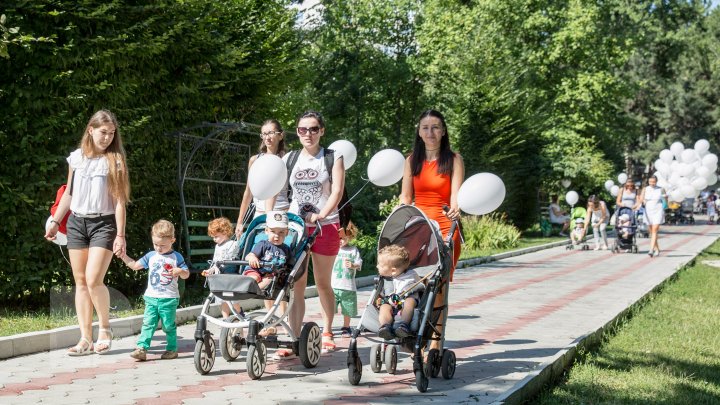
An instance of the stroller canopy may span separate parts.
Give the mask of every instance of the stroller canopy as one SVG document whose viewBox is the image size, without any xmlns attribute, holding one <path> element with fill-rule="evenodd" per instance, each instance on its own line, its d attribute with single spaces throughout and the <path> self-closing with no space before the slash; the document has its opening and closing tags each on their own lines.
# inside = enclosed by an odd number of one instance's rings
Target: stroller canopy
<svg viewBox="0 0 720 405">
<path fill-rule="evenodd" d="M 428 219 L 421 210 L 413 206 L 404 205 L 395 209 L 389 216 L 383 226 L 378 243 L 378 250 L 388 245 L 395 244 L 405 247 L 410 256 L 410 269 L 414 269 L 421 277 L 441 266 L 441 249 L 446 249 L 436 222 Z"/>
</svg>

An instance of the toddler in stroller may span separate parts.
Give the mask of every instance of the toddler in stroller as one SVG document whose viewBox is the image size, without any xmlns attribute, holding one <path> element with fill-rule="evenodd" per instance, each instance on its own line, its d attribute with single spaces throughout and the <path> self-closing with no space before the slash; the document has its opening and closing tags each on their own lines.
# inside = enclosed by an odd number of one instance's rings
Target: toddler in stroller
<svg viewBox="0 0 720 405">
<path fill-rule="evenodd" d="M 638 249 L 636 243 L 635 238 L 637 227 L 634 213 L 630 207 L 621 207 L 618 209 L 615 227 L 616 239 L 613 244 L 612 251 L 613 253 L 617 253 L 623 250 L 627 252 L 637 253 Z"/>
<path fill-rule="evenodd" d="M 319 227 L 309 236 L 305 236 L 305 224 L 298 215 L 272 212 L 266 224 L 267 215 L 261 215 L 254 219 L 239 240 L 239 257 L 247 257 L 250 261 L 234 260 L 219 261 L 215 264 L 221 268 L 225 266 L 250 266 L 245 275 L 235 274 L 217 274 L 208 276 L 207 280 L 210 292 L 203 305 L 196 324 L 194 361 L 196 369 L 201 375 L 211 372 L 215 359 L 215 342 L 211 332 L 207 328 L 208 322 L 220 328 L 219 350 L 226 361 L 234 361 L 240 354 L 243 347 L 247 345 L 246 362 L 248 375 L 253 379 L 259 379 L 265 370 L 268 348 L 288 348 L 298 355 L 303 365 L 308 368 L 315 367 L 319 363 L 321 339 L 320 329 L 313 321 L 303 325 L 300 336 L 296 336 L 287 323 L 287 317 L 294 302 L 293 285 L 303 274 L 304 270 L 303 262 L 318 233 Z M 238 313 L 231 307 L 233 314 L 227 318 L 215 318 L 210 313 L 210 305 L 216 297 L 231 300 L 245 300 L 250 299 L 273 300 L 271 308 L 253 311 L 244 316 Z M 253 249 L 258 243 L 266 247 L 268 236 L 274 237 L 267 227 L 287 222 L 287 234 L 283 242 L 288 249 L 278 249 L 291 253 L 287 260 L 276 260 L 276 250 L 271 248 Z M 260 333 L 266 327 L 283 327 L 289 336 L 289 340 L 280 340 L 279 336 Z M 279 313 L 282 302 L 288 302 L 287 309 Z M 261 288 L 258 281 L 266 287 Z"/>
<path fill-rule="evenodd" d="M 452 266 L 453 236 L 457 226 L 455 222 L 451 227 L 448 238 L 444 241 L 436 224 L 430 221 L 419 208 L 408 205 L 402 205 L 394 210 L 383 225 L 378 244 L 379 251 L 390 245 L 402 246 L 409 254 L 407 275 L 411 270 L 421 278 L 416 282 L 411 281 L 403 287 L 390 287 L 385 277 L 376 277 L 373 290 L 356 328 L 352 331 L 347 360 L 349 382 L 353 385 L 359 384 L 362 374 L 362 366 L 357 345 L 358 338 L 363 331 L 378 332 L 384 331 L 382 336 L 396 339 L 379 341 L 367 338 L 374 342 L 370 351 L 370 365 L 373 372 L 380 372 L 383 362 L 388 374 L 394 374 L 397 366 L 397 346 L 413 353 L 413 369 L 417 388 L 421 393 L 427 390 L 430 377 L 436 377 L 442 372 L 443 379 L 453 378 L 455 370 L 455 353 L 444 347 L 444 328 L 438 328 L 447 322 L 448 292 L 444 294 L 444 304 L 435 308 L 435 297 L 448 283 Z M 394 319 L 385 312 L 392 308 L 381 305 L 379 310 L 376 304 L 388 290 L 401 292 L 394 300 L 409 302 L 408 297 L 417 297 L 417 305 L 412 312 L 406 307 L 400 315 L 404 318 L 395 326 L 389 324 Z M 432 340 L 440 341 L 440 349 L 428 349 Z M 384 267 L 379 260 L 378 268 Z M 409 325 L 402 323 L 410 320 Z"/>
<path fill-rule="evenodd" d="M 584 224 L 584 218 L 580 217 L 575 219 L 575 227 L 570 234 L 571 244 L 566 247 L 567 250 L 573 250 L 576 246 L 580 246 L 581 250 L 589 250 L 589 246 L 585 243 L 584 238 L 584 231 L 585 233 Z"/>
</svg>

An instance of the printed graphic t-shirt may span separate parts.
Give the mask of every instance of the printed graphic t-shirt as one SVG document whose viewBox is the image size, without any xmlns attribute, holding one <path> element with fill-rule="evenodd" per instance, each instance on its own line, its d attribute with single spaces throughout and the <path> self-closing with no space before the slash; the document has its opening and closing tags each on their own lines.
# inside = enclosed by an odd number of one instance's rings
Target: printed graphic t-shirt
<svg viewBox="0 0 720 405">
<path fill-rule="evenodd" d="M 337 289 L 349 291 L 356 291 L 356 286 L 354 281 L 355 273 L 361 269 L 344 268 L 343 264 L 345 259 L 348 259 L 353 265 L 360 266 L 362 265 L 362 260 L 359 249 L 354 246 L 345 246 L 340 248 L 334 263 L 332 273 L 331 285 L 333 289 Z"/>
<path fill-rule="evenodd" d="M 144 295 L 149 297 L 158 298 L 179 298 L 178 277 L 172 275 L 172 268 L 177 267 L 184 269 L 188 268 L 182 255 L 174 251 L 164 254 L 160 254 L 155 251 L 150 251 L 138 261 L 144 268 L 148 269 L 148 285 Z"/>
<path fill-rule="evenodd" d="M 288 262 L 288 258 L 291 254 L 290 249 L 287 245 L 283 244 L 279 245 L 275 245 L 266 240 L 262 240 L 254 246 L 251 252 L 257 256 L 260 261 L 271 262 L 273 265 L 282 267 Z M 261 273 L 271 272 L 269 269 L 265 268 L 256 269 Z"/>
</svg>

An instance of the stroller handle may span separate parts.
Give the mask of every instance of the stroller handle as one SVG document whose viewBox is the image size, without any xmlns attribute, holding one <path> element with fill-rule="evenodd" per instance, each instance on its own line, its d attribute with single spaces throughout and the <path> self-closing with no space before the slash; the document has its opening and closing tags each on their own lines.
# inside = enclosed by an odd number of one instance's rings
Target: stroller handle
<svg viewBox="0 0 720 405">
<path fill-rule="evenodd" d="M 243 260 L 223 260 L 215 262 L 218 265 L 233 265 L 246 266 L 250 266 L 250 262 Z M 279 266 L 271 262 L 260 261 L 260 268 L 267 268 L 272 271 L 274 270 Z"/>
<path fill-rule="evenodd" d="M 458 228 L 458 222 L 457 220 L 453 220 L 450 230 L 447 236 L 446 242 L 448 242 L 453 239 L 455 233 L 457 228 Z M 443 205 L 443 210 L 446 214 L 450 209 L 450 207 L 446 205 Z"/>
</svg>

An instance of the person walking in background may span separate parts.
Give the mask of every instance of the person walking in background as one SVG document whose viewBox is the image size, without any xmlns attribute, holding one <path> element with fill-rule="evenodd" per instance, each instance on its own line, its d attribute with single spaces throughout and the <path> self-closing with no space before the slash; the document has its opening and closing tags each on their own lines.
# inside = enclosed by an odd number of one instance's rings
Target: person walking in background
<svg viewBox="0 0 720 405">
<path fill-rule="evenodd" d="M 124 255 L 126 250 L 125 234 L 126 214 L 126 205 L 129 200 L 130 188 L 126 157 L 116 118 L 108 109 L 95 112 L 85 127 L 79 148 L 72 152 L 67 159 L 69 170 L 67 182 L 68 186 L 61 199 L 45 235 L 47 240 L 55 240 L 60 222 L 70 209 L 67 225 L 67 243 L 75 286 L 75 305 L 81 336 L 79 342 L 67 351 L 68 356 L 79 356 L 94 353 L 105 354 L 111 349 L 113 336 L 110 326 L 109 308 L 110 302 L 109 291 L 103 282 L 114 252 L 118 256 Z M 97 314 L 99 322 L 98 340 L 93 344 L 92 328 L 93 308 Z"/>
<path fill-rule="evenodd" d="M 448 130 L 444 117 L 440 112 L 431 109 L 423 112 L 419 118 L 412 152 L 405 161 L 400 202 L 406 205 L 413 204 L 425 213 L 428 218 L 437 222 L 444 237 L 448 235 L 453 221 L 460 220 L 460 211 L 457 200 L 458 192 L 464 178 L 464 165 L 462 157 L 451 149 Z M 452 268 L 450 274 L 451 282 L 461 250 L 460 234 L 458 229 L 453 237 L 454 245 Z M 448 286 L 444 286 L 437 295 L 434 304 L 435 308 L 444 305 L 444 295 Z M 431 340 L 431 348 L 440 349 L 438 340 Z M 442 208 L 449 207 L 446 213 Z"/>
<path fill-rule="evenodd" d="M 340 154 L 333 154 L 333 163 L 331 171 L 326 164 L 325 150 L 319 143 L 325 132 L 325 125 L 321 114 L 314 111 L 307 111 L 298 118 L 296 131 L 302 146 L 302 150 L 286 154 L 283 159 L 290 168 L 289 185 L 293 193 L 289 211 L 303 218 L 308 229 L 308 233 L 312 233 L 318 223 L 321 229 L 311 249 L 314 278 L 320 300 L 323 321 L 322 348 L 323 352 L 333 351 L 336 347 L 333 337 L 332 327 L 335 305 L 335 300 L 331 284 L 331 279 L 333 264 L 340 247 L 338 204 L 343 192 L 345 177 L 344 163 Z M 300 335 L 305 309 L 304 295 L 307 283 L 307 270 L 300 279 L 296 280 L 294 286 L 294 300 L 289 317 L 290 326 L 296 334 Z M 277 358 L 289 358 L 295 354 L 290 350 L 281 349 L 275 352 Z M 307 260 L 303 265 L 307 267 Z"/>
<path fill-rule="evenodd" d="M 637 209 L 643 204 L 645 208 L 645 220 L 649 228 L 650 238 L 650 247 L 648 253 L 650 257 L 658 256 L 660 253 L 658 242 L 658 234 L 660 225 L 664 223 L 665 215 L 663 204 L 663 200 L 667 198 L 665 190 L 657 185 L 657 177 L 654 175 L 648 179 L 648 184 L 641 192 L 635 207 Z"/>
<path fill-rule="evenodd" d="M 601 249 L 606 250 L 608 249 L 606 228 L 609 221 L 609 217 L 607 207 L 605 202 L 595 195 L 591 195 L 588 199 L 587 211 L 585 219 L 584 232 L 583 236 L 587 234 L 587 228 L 589 223 L 592 228 L 595 242 L 595 249 L 596 251 Z"/>
<path fill-rule="evenodd" d="M 242 235 L 245 217 L 252 201 L 255 207 L 254 218 L 267 212 L 272 211 L 287 211 L 289 208 L 289 202 L 287 196 L 287 188 L 283 187 L 279 194 L 274 198 L 266 200 L 260 200 L 254 197 L 248 185 L 246 185 L 241 204 L 238 219 L 235 230 L 235 234 L 238 240 Z M 258 158 L 264 154 L 276 155 L 282 158 L 285 154 L 285 133 L 279 121 L 272 119 L 268 119 L 261 125 L 259 153 L 251 157 L 248 164 L 248 174 L 253 164 Z"/>
<path fill-rule="evenodd" d="M 179 296 L 178 278 L 188 279 L 190 273 L 182 255 L 174 250 L 172 246 L 175 241 L 175 229 L 172 223 L 166 220 L 160 220 L 152 226 L 152 241 L 154 249 L 137 261 L 124 254 L 120 257 L 127 266 L 134 270 L 148 269 L 148 285 L 144 294 L 145 308 L 141 333 L 138 339 L 136 348 L 129 356 L 141 361 L 146 361 L 146 354 L 151 345 L 151 341 L 160 319 L 162 322 L 162 328 L 166 335 L 166 351 L 161 355 L 161 359 L 174 359 L 178 357 L 177 350 L 176 313 L 179 302 Z"/>
<path fill-rule="evenodd" d="M 709 194 L 706 200 L 706 209 L 708 217 L 708 223 L 713 224 L 715 223 L 715 217 L 717 212 L 716 207 L 717 195 L 715 194 L 715 190 L 710 190 Z"/>
</svg>

